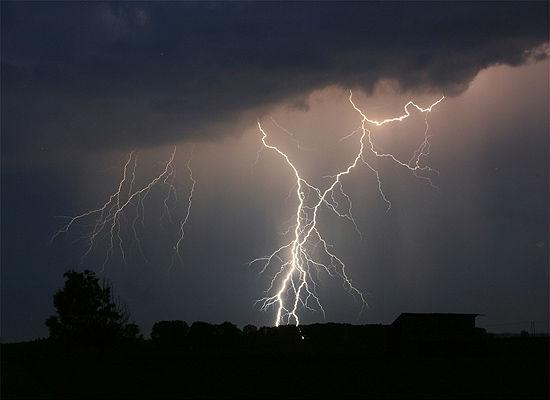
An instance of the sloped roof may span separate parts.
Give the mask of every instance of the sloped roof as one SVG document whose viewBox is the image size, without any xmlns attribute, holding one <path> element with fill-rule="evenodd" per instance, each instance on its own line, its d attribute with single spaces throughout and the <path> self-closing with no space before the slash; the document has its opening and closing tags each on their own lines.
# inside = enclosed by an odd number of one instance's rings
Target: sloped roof
<svg viewBox="0 0 550 400">
<path fill-rule="evenodd" d="M 435 318 L 433 317 L 441 318 L 464 317 L 472 317 L 474 318 L 484 314 L 470 313 L 402 313 L 390 324 L 393 325 L 404 319 L 410 319 Z"/>
</svg>

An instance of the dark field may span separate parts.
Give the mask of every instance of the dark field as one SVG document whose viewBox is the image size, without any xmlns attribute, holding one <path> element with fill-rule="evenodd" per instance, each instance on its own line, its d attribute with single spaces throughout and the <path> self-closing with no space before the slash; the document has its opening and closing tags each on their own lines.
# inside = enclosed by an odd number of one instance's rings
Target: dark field
<svg viewBox="0 0 550 400">
<path fill-rule="evenodd" d="M 160 343 L 146 339 L 102 351 L 94 348 L 70 350 L 43 340 L 25 343 L 2 345 L 2 398 L 180 398 L 185 397 L 208 398 L 212 397 L 287 398 L 441 398 L 549 398 L 548 337 L 520 337 L 506 338 L 489 336 L 478 354 L 415 355 L 389 354 L 378 347 L 312 342 L 308 339 L 297 342 L 243 343 L 219 343 L 215 346 L 195 346 Z"/>
</svg>

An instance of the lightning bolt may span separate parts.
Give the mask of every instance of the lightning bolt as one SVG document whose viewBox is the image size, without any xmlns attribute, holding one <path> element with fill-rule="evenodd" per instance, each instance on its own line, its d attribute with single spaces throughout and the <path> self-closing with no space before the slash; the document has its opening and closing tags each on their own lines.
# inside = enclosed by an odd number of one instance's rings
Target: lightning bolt
<svg viewBox="0 0 550 400">
<path fill-rule="evenodd" d="M 136 189 L 136 171 L 138 163 L 138 156 L 136 151 L 131 151 L 128 156 L 124 165 L 121 178 L 116 189 L 100 207 L 86 211 L 78 215 L 68 218 L 68 222 L 52 235 L 51 244 L 61 235 L 66 234 L 74 227 L 80 224 L 86 231 L 82 238 L 87 242 L 86 248 L 81 257 L 81 263 L 90 255 L 96 246 L 98 241 L 105 237 L 107 241 L 107 249 L 101 265 L 101 271 L 103 271 L 117 249 L 124 263 L 127 264 L 127 254 L 125 242 L 121 233 L 123 223 L 128 220 L 127 216 L 133 214 L 130 227 L 132 232 L 132 239 L 135 243 L 141 256 L 147 261 L 139 235 L 137 226 L 140 221 L 144 226 L 145 214 L 145 202 L 154 186 L 167 189 L 162 202 L 163 208 L 161 219 L 166 215 L 169 221 L 173 220 L 168 201 L 173 198 L 175 203 L 178 198 L 175 184 L 176 170 L 174 163 L 177 147 L 174 146 L 162 172 L 146 183 L 143 187 Z M 189 218 L 196 181 L 193 177 L 189 158 L 187 166 L 192 184 L 191 193 L 188 199 L 185 216 L 179 224 L 181 234 L 174 247 L 181 260 L 180 248 L 182 245 L 185 225 Z M 92 219 L 91 229 L 84 223 Z"/>
<path fill-rule="evenodd" d="M 181 248 L 185 235 L 185 227 L 188 221 L 190 215 L 195 187 L 197 182 L 194 178 L 193 173 L 191 168 L 191 164 L 194 151 L 194 146 L 193 146 L 190 157 L 186 165 L 189 174 L 189 178 L 191 182 L 191 186 L 190 191 L 188 196 L 187 207 L 185 216 L 181 220 L 179 226 L 179 236 L 174 247 L 174 253 L 171 264 L 170 269 L 174 266 L 176 256 L 182 264 L 183 260 L 181 254 Z"/>
<path fill-rule="evenodd" d="M 292 240 L 277 249 L 270 254 L 250 261 L 249 265 L 262 263 L 261 274 L 276 263 L 277 267 L 266 291 L 266 296 L 258 300 L 263 311 L 275 306 L 276 310 L 275 325 L 294 323 L 297 327 L 300 323 L 298 309 L 319 310 L 325 315 L 325 311 L 317 294 L 317 283 L 320 272 L 325 272 L 331 277 L 339 278 L 350 293 L 361 301 L 362 311 L 367 304 L 364 294 L 353 284 L 346 271 L 346 264 L 332 250 L 333 246 L 327 242 L 319 228 L 318 221 L 319 209 L 325 208 L 352 223 L 356 231 L 361 234 L 352 213 L 352 201 L 343 188 L 343 179 L 348 175 L 361 163 L 374 173 L 378 184 L 378 192 L 390 211 L 391 203 L 382 188 L 382 183 L 379 172 L 369 160 L 379 158 L 388 159 L 409 171 L 415 176 L 428 182 L 431 186 L 435 187 L 428 174 L 438 172 L 421 162 L 429 154 L 430 142 L 428 115 L 434 107 L 444 100 L 444 95 L 425 109 L 410 101 L 404 107 L 404 114 L 379 121 L 371 119 L 354 103 L 351 89 L 348 101 L 361 118 L 361 126 L 339 140 L 346 140 L 359 133 L 358 151 L 346 168 L 333 175 L 327 176 L 331 181 L 324 190 L 313 185 L 304 179 L 288 155 L 276 146 L 269 143 L 267 134 L 259 119 L 257 124 L 261 139 L 262 147 L 272 151 L 282 159 L 293 173 L 295 180 L 294 188 L 298 202 L 294 219 L 294 224 L 289 231 L 293 234 Z M 387 124 L 402 122 L 411 115 L 409 111 L 411 107 L 425 114 L 425 126 L 424 139 L 407 162 L 401 161 L 394 154 L 377 151 L 369 127 L 380 127 Z M 276 123 L 277 128 L 283 129 L 296 144 L 295 136 Z"/>
</svg>

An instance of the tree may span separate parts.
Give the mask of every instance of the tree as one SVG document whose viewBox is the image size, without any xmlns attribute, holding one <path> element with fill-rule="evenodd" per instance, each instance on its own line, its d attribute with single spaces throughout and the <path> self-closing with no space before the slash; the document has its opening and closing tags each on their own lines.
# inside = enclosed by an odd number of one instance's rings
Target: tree
<svg viewBox="0 0 550 400">
<path fill-rule="evenodd" d="M 65 282 L 63 289 L 58 290 L 54 295 L 54 305 L 58 314 L 50 317 L 46 321 L 51 339 L 71 345 L 95 345 L 104 346 L 125 339 L 135 339 L 139 333 L 139 328 L 134 324 L 128 324 L 129 314 L 123 306 L 114 302 L 111 287 L 104 281 L 100 283 L 99 279 L 93 271 L 78 272 L 70 270 L 64 274 Z"/>
<path fill-rule="evenodd" d="M 243 332 L 244 336 L 249 337 L 253 337 L 257 335 L 258 329 L 256 326 L 249 324 L 245 326 L 244 325 Z"/>
<path fill-rule="evenodd" d="M 187 334 L 189 330 L 189 326 L 186 322 L 178 320 L 172 321 L 159 321 L 153 325 L 151 335 L 151 339 L 155 342 L 163 344 L 172 345 L 184 344 Z"/>
</svg>

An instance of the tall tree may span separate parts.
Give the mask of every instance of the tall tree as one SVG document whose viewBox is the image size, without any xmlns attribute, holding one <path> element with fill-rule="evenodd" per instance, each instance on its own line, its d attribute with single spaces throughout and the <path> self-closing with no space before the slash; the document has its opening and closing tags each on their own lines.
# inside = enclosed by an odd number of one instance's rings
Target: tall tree
<svg viewBox="0 0 550 400">
<path fill-rule="evenodd" d="M 51 316 L 46 320 L 46 324 L 49 329 L 50 338 L 71 345 L 98 345 L 102 346 L 114 343 L 120 340 L 135 338 L 139 332 L 135 324 L 128 324 L 129 313 L 121 304 L 117 304 L 113 299 L 111 286 L 104 281 L 101 282 L 93 271 L 78 272 L 71 270 L 64 274 L 65 282 L 64 287 L 54 294 L 54 305 L 57 311 L 57 315 Z"/>
</svg>

